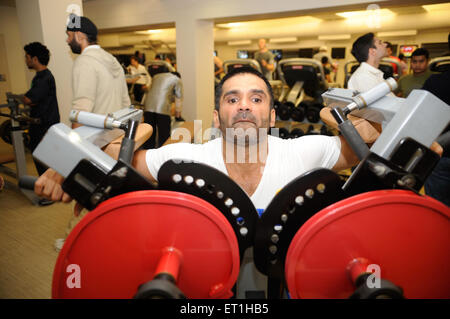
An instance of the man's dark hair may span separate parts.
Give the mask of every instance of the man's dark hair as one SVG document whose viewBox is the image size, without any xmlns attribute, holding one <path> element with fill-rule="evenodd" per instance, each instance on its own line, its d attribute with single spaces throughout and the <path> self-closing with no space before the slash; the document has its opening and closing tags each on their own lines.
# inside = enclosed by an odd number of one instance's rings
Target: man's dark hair
<svg viewBox="0 0 450 319">
<path fill-rule="evenodd" d="M 371 48 L 376 48 L 374 42 L 374 33 L 368 33 L 358 38 L 353 44 L 351 52 L 352 54 L 356 59 L 359 63 L 365 62 L 368 60 L 369 50 Z"/>
<path fill-rule="evenodd" d="M 273 91 L 271 86 L 268 80 L 258 71 L 252 67 L 246 66 L 242 66 L 244 67 L 235 68 L 228 72 L 222 79 L 215 89 L 215 110 L 219 111 L 220 104 L 220 100 L 222 93 L 222 89 L 224 82 L 233 77 L 240 74 L 251 74 L 255 75 L 264 81 L 267 87 L 270 97 L 270 109 L 274 108 L 274 100 Z"/>
<path fill-rule="evenodd" d="M 392 43 L 386 41 L 385 44 L 386 42 L 386 48 L 390 48 L 392 51 L 393 47 Z"/>
<path fill-rule="evenodd" d="M 321 58 L 321 63 L 324 64 L 328 63 L 328 57 L 324 56 Z"/>
<path fill-rule="evenodd" d="M 86 34 L 86 37 L 89 44 L 92 45 L 97 44 L 97 35 L 95 34 Z"/>
<path fill-rule="evenodd" d="M 40 64 L 47 66 L 49 61 L 50 55 L 50 53 L 46 46 L 38 42 L 33 42 L 24 46 L 24 49 L 27 54 L 31 57 L 37 57 L 38 60 Z"/>
<path fill-rule="evenodd" d="M 419 48 L 417 49 L 412 53 L 411 58 L 415 56 L 425 56 L 425 57 L 428 61 L 429 57 L 429 51 L 427 49 L 423 48 Z"/>
</svg>

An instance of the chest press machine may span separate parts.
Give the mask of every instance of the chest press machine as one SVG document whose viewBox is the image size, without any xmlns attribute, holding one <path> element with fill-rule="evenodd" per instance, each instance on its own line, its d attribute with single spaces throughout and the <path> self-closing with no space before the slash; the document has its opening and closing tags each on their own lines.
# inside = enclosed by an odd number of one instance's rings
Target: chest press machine
<svg viewBox="0 0 450 319">
<path fill-rule="evenodd" d="M 292 298 L 450 298 L 450 273 L 441 271 L 450 263 L 449 251 L 450 209 L 432 198 L 416 194 L 439 157 L 428 148 L 450 120 L 450 108 L 429 92 L 416 90 L 406 99 L 384 96 L 395 86 L 395 81 L 388 80 L 372 90 L 361 95 L 349 90 L 333 88 L 323 94 L 324 101 L 330 106 L 342 132 L 362 161 L 345 184 L 336 173 L 326 169 L 313 170 L 294 179 L 276 195 L 260 218 L 248 197 L 237 184 L 220 172 L 203 164 L 174 160 L 166 162 L 159 171 L 157 187 L 148 181 L 130 166 L 130 156 L 121 156 L 115 161 L 90 142 L 59 123 L 51 128 L 33 155 L 66 177 L 63 189 L 91 211 L 72 231 L 59 255 L 54 272 L 52 297 L 60 298 L 230 298 L 239 273 L 240 260 L 245 249 L 253 246 L 255 266 L 268 277 L 267 298 L 281 298 L 286 287 Z M 383 133 L 369 150 L 346 117 L 357 109 L 360 116 L 383 123 Z M 82 284 L 78 289 L 68 287 L 68 267 L 74 264 L 79 266 Z M 132 140 L 135 127 L 128 122 L 117 125 L 125 129 L 128 140 Z"/>
</svg>

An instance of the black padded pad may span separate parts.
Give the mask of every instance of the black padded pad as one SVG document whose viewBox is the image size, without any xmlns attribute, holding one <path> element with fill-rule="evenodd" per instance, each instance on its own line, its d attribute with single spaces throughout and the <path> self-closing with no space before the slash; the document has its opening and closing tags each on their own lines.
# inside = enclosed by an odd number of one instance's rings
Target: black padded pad
<svg viewBox="0 0 450 319">
<path fill-rule="evenodd" d="M 214 168 L 205 164 L 193 162 L 187 162 L 180 160 L 169 160 L 162 165 L 159 171 L 158 176 L 159 189 L 166 190 L 176 191 L 190 194 L 200 198 L 210 203 L 218 209 L 227 219 L 235 232 L 239 245 L 241 259 L 246 248 L 252 246 L 258 214 L 253 204 L 247 194 L 232 180 L 226 175 Z"/>
<path fill-rule="evenodd" d="M 284 279 L 285 260 L 289 246 L 293 238 L 302 225 L 312 216 L 324 208 L 345 198 L 345 195 L 342 190 L 342 182 L 338 175 L 332 171 L 327 169 L 317 169 L 308 172 L 298 177 L 285 186 L 272 200 L 258 222 L 257 226 L 258 230 L 255 236 L 254 254 L 255 264 L 258 270 L 271 278 Z"/>
</svg>

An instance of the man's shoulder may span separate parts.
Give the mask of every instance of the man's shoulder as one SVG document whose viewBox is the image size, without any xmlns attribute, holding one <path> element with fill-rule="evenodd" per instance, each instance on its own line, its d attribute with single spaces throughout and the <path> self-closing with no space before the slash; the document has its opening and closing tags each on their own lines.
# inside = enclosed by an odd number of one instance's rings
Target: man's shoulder
<svg viewBox="0 0 450 319">
<path fill-rule="evenodd" d="M 426 81 L 425 84 L 429 84 L 448 85 L 450 81 L 450 71 L 446 71 L 448 72 L 440 73 L 431 73 L 431 74 Z"/>
</svg>

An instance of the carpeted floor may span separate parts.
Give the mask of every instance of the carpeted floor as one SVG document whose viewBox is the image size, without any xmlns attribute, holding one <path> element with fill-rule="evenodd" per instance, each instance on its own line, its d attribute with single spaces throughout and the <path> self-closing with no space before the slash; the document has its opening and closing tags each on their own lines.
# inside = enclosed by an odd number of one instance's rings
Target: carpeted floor
<svg viewBox="0 0 450 319">
<path fill-rule="evenodd" d="M 58 255 L 54 248 L 55 239 L 64 237 L 66 228 L 71 216 L 71 205 L 59 203 L 44 207 L 34 206 L 20 191 L 16 186 L 17 181 L 0 170 L 0 174 L 6 181 L 5 188 L 0 191 L 0 299 L 9 298 L 51 298 L 51 290 L 53 269 Z M 27 153 L 27 170 L 29 175 L 37 175 L 30 153 Z M 14 152 L 11 146 L 0 140 L 0 153 Z M 12 169 L 16 168 L 14 162 L 4 165 Z"/>
</svg>

